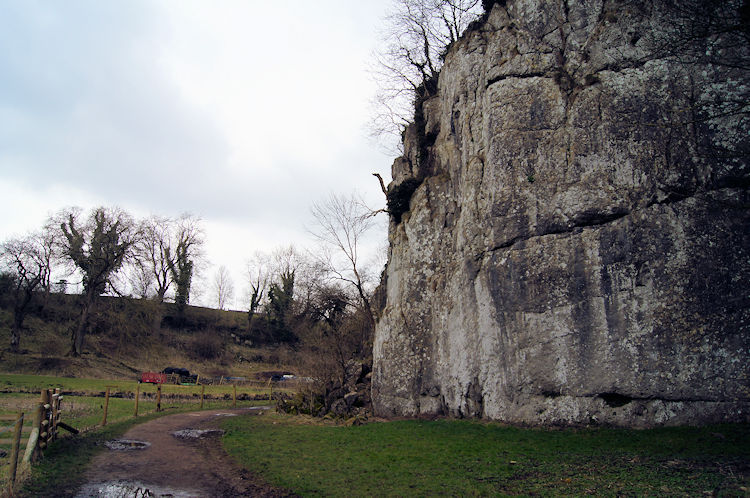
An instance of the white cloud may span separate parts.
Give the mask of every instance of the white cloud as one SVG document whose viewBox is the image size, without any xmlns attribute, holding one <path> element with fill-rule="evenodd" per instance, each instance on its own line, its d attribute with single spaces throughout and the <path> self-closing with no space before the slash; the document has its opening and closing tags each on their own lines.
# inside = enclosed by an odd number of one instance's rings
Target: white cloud
<svg viewBox="0 0 750 498">
<path fill-rule="evenodd" d="M 229 265 L 239 289 L 243 260 L 255 250 L 291 243 L 305 244 L 310 204 L 331 192 L 360 191 L 372 204 L 384 204 L 373 170 L 389 177 L 390 159 L 366 140 L 364 128 L 369 112 L 368 101 L 374 90 L 365 69 L 380 18 L 389 2 L 354 2 L 341 0 L 268 2 L 176 0 L 109 2 L 95 0 L 41 1 L 7 0 L 0 2 L 0 156 L 0 187 L 11 210 L 0 214 L 0 240 L 12 233 L 38 228 L 48 213 L 69 205 L 116 204 L 137 215 L 156 214 L 175 216 L 188 210 L 206 220 L 211 262 Z"/>
</svg>

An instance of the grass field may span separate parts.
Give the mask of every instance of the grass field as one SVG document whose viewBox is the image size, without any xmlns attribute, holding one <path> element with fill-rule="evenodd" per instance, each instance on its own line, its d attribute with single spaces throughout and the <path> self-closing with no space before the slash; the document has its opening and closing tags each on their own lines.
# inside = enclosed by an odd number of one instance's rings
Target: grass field
<svg viewBox="0 0 750 498">
<path fill-rule="evenodd" d="M 305 496 L 414 496 L 444 495 L 459 496 L 508 495 L 700 496 L 705 494 L 725 496 L 748 496 L 750 484 L 750 425 L 727 425 L 698 428 L 672 428 L 633 430 L 600 428 L 582 429 L 526 429 L 467 420 L 377 422 L 348 428 L 333 421 L 269 413 L 262 417 L 237 417 L 224 420 L 224 446 L 237 461 L 272 484 Z M 125 382 L 29 376 L 0 375 L 0 388 L 6 391 L 55 387 L 97 396 L 65 396 L 63 420 L 77 428 L 95 428 L 75 437 L 66 436 L 46 450 L 43 463 L 36 467 L 21 496 L 46 496 L 54 486 L 75 487 L 86 464 L 101 447 L 101 442 L 122 433 L 134 424 L 155 417 L 155 401 L 141 399 L 138 419 L 133 418 L 134 400 L 127 398 L 110 398 L 108 426 L 100 428 L 104 399 L 98 394 L 108 385 L 118 385 L 116 392 L 130 392 L 131 385 Z M 7 392 L 0 395 L 0 416 L 10 416 L 20 409 L 30 413 L 38 399 L 38 393 Z M 167 414 L 198 408 L 200 401 L 195 386 L 169 386 L 176 393 L 192 393 L 178 398 L 165 397 L 162 404 Z M 218 396 L 205 402 L 206 409 L 231 406 L 231 386 L 206 386 L 206 391 Z M 154 388 L 141 385 L 142 392 Z"/>
<path fill-rule="evenodd" d="M 549 430 L 512 428 L 496 424 L 457 420 L 385 422 L 349 427 L 313 424 L 301 417 L 270 415 L 265 417 L 227 419 L 223 425 L 227 432 L 223 441 L 228 452 L 250 470 L 260 473 L 270 482 L 305 496 L 416 496 L 553 495 L 699 496 L 705 493 L 727 496 L 747 496 L 750 455 L 750 426 L 728 425 L 703 428 L 668 428 L 648 430 L 598 429 Z"/>
<path fill-rule="evenodd" d="M 0 391 L 9 392 L 16 392 L 37 393 L 44 389 L 59 388 L 65 391 L 81 394 L 97 394 L 105 392 L 109 385 L 111 393 L 134 393 L 139 383 L 135 380 L 114 380 L 48 376 L 42 375 L 8 374 L 0 374 Z M 267 394 L 272 390 L 276 392 L 294 392 L 294 383 L 272 383 L 258 381 L 240 384 L 236 388 L 238 395 L 243 394 L 248 395 Z M 186 385 L 164 384 L 162 390 L 163 395 L 174 395 L 196 396 L 200 395 L 202 387 L 198 385 Z M 204 386 L 205 395 L 218 396 L 233 395 L 234 387 L 230 384 Z M 140 384 L 141 393 L 156 393 L 156 386 L 152 384 Z"/>
</svg>

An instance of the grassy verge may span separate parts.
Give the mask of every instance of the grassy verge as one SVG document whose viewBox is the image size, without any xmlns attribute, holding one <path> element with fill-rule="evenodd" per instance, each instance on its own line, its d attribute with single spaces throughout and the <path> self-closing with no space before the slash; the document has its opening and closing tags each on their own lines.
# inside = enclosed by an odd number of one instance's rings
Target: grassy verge
<svg viewBox="0 0 750 498">
<path fill-rule="evenodd" d="M 750 428 L 746 425 L 727 425 L 702 428 L 666 428 L 640 431 L 616 429 L 576 429 L 558 430 L 524 429 L 471 421 L 400 421 L 351 427 L 315 425 L 300 417 L 270 415 L 262 417 L 239 417 L 226 420 L 223 425 L 227 432 L 223 441 L 228 452 L 247 468 L 259 473 L 271 483 L 307 496 L 395 496 L 531 494 L 552 495 L 700 495 L 706 492 L 746 497 L 750 467 Z"/>
</svg>

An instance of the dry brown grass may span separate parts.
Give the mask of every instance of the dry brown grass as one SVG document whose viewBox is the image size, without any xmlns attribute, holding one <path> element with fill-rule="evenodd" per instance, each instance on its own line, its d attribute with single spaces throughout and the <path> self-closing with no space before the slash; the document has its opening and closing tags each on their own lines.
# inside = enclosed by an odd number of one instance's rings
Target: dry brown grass
<svg viewBox="0 0 750 498">
<path fill-rule="evenodd" d="M 6 352 L 12 315 L 8 310 L 0 309 L 0 372 L 101 379 L 137 379 L 142 371 L 160 371 L 169 366 L 185 368 L 199 375 L 256 378 L 259 372 L 276 371 L 298 372 L 293 351 L 286 347 L 253 347 L 235 342 L 226 330 L 211 328 L 225 325 L 224 321 L 238 321 L 242 316 L 229 315 L 210 320 L 213 325 L 206 329 L 191 331 L 174 330 L 166 327 L 152 333 L 131 333 L 124 329 L 106 329 L 101 325 L 85 337 L 84 354 L 79 358 L 68 357 L 71 322 L 62 321 L 58 323 L 43 320 L 36 316 L 28 316 L 26 322 L 27 329 L 21 339 L 22 355 Z M 110 320 L 110 324 L 117 328 L 127 326 L 126 321 Z M 217 310 L 199 310 L 194 313 L 209 314 Z"/>
</svg>

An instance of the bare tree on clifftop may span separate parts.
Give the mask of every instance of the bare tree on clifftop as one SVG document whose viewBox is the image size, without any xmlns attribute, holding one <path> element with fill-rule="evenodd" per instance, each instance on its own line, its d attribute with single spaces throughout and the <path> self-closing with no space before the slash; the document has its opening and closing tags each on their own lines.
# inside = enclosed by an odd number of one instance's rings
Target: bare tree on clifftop
<svg viewBox="0 0 750 498">
<path fill-rule="evenodd" d="M 173 242 L 177 245 L 172 246 L 167 253 L 170 273 L 175 286 L 175 301 L 179 323 L 184 319 L 184 312 L 190 298 L 191 289 L 196 268 L 203 255 L 202 249 L 204 242 L 204 233 L 200 223 L 200 219 L 189 215 L 184 215 L 177 221 L 175 238 Z"/>
<path fill-rule="evenodd" d="M 149 287 L 138 291 L 152 292 L 156 302 L 162 303 L 166 295 L 179 278 L 179 272 L 173 273 L 172 269 L 178 264 L 178 246 L 182 252 L 188 251 L 186 259 L 191 260 L 201 257 L 204 238 L 199 218 L 188 214 L 183 214 L 178 220 L 159 216 L 151 216 L 142 222 L 142 236 L 136 246 L 136 255 L 139 262 L 139 273 L 144 273 L 139 278 L 144 281 L 139 287 Z"/>
<path fill-rule="evenodd" d="M 21 332 L 28 307 L 36 290 L 40 287 L 45 288 L 45 282 L 49 281 L 52 256 L 44 240 L 51 240 L 43 234 L 33 234 L 24 237 L 8 240 L 0 246 L 0 259 L 9 270 L 13 278 L 13 321 L 10 338 L 10 351 L 19 353 Z"/>
<path fill-rule="evenodd" d="M 252 260 L 247 262 L 247 279 L 249 283 L 249 289 L 248 296 L 249 300 L 248 321 L 248 333 L 252 333 L 252 328 L 253 320 L 265 295 L 268 281 L 268 268 L 269 264 L 266 257 L 260 253 L 256 253 Z"/>
<path fill-rule="evenodd" d="M 376 53 L 373 74 L 378 86 L 378 90 L 373 102 L 375 110 L 371 125 L 371 132 L 375 137 L 399 136 L 406 125 L 413 120 L 415 98 L 423 98 L 434 90 L 446 50 L 472 22 L 479 18 L 482 13 L 482 3 L 478 0 L 397 0 L 385 20 L 386 26 L 383 33 L 383 48 Z"/>
<path fill-rule="evenodd" d="M 140 236 L 135 223 L 129 214 L 119 209 L 99 207 L 93 210 L 88 217 L 84 217 L 79 209 L 74 208 L 61 211 L 56 219 L 61 233 L 60 242 L 61 251 L 82 274 L 84 291 L 82 298 L 80 318 L 72 333 L 70 355 L 80 356 L 87 327 L 89 315 L 97 299 L 107 291 L 107 287 L 112 285 L 112 279 L 132 253 L 133 246 Z"/>
<path fill-rule="evenodd" d="M 226 266 L 222 265 L 215 271 L 213 283 L 213 290 L 216 300 L 218 309 L 222 310 L 226 310 L 229 303 L 234 295 L 234 283 Z"/>
</svg>

